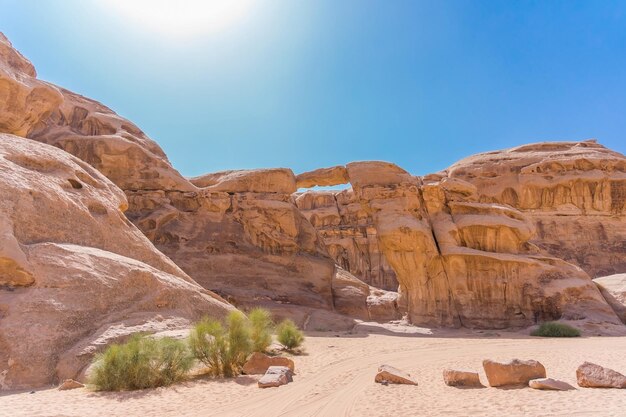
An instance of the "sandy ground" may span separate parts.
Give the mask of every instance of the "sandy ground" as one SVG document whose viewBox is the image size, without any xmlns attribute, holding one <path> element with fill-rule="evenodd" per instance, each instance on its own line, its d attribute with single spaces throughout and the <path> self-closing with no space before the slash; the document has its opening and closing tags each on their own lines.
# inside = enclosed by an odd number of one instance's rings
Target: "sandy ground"
<svg viewBox="0 0 626 417">
<path fill-rule="evenodd" d="M 505 332 L 435 331 L 431 334 L 425 329 L 398 328 L 398 333 L 376 328 L 351 333 L 318 333 L 309 335 L 305 344 L 307 355 L 295 357 L 297 375 L 290 385 L 264 390 L 257 388 L 255 377 L 245 376 L 224 380 L 201 379 L 161 389 L 119 393 L 99 393 L 86 390 L 60 391 L 53 389 L 38 390 L 33 394 L 26 392 L 1 393 L 0 398 L 0 416 L 299 416 L 471 416 L 626 416 L 626 390 L 608 389 L 578 389 L 567 392 L 538 391 L 529 388 L 507 389 L 461 389 L 445 386 L 441 371 L 447 367 L 479 371 L 484 384 L 486 380 L 481 364 L 483 359 L 507 360 L 514 358 L 538 360 L 544 364 L 549 377 L 565 380 L 576 387 L 575 369 L 586 360 L 626 373 L 626 337 L 599 337 L 568 339 L 531 338 L 522 334 Z M 388 364 L 405 370 L 417 378 L 420 386 L 384 385 L 373 383 L 376 370 L 380 364 Z"/>
</svg>

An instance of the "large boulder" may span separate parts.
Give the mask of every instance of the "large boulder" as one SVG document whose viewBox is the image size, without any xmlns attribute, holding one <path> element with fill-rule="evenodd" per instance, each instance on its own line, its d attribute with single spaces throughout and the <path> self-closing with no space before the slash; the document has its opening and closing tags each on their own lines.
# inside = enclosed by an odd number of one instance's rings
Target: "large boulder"
<svg viewBox="0 0 626 417">
<path fill-rule="evenodd" d="M 588 362 L 585 362 L 577 368 L 576 375 L 578 385 L 582 387 L 599 388 L 626 388 L 626 376 L 611 369 L 603 367 L 599 365 Z"/>
<path fill-rule="evenodd" d="M 10 135 L 0 134 L 0 266 L 0 388 L 19 389 L 48 385 L 67 378 L 79 378 L 95 353 L 102 350 L 108 343 L 121 340 L 129 334 L 140 331 L 152 332 L 187 327 L 190 321 L 207 314 L 220 318 L 233 308 L 216 295 L 202 288 L 152 245 L 150 241 L 126 219 L 123 212 L 128 206 L 124 193 L 100 173 L 84 162 L 57 148 Z"/>
<path fill-rule="evenodd" d="M 527 385 L 530 380 L 547 377 L 545 368 L 540 362 L 533 360 L 523 360 L 515 359 L 505 363 L 488 360 L 483 360 L 483 366 L 489 385 L 493 387 L 510 386 Z"/>
</svg>

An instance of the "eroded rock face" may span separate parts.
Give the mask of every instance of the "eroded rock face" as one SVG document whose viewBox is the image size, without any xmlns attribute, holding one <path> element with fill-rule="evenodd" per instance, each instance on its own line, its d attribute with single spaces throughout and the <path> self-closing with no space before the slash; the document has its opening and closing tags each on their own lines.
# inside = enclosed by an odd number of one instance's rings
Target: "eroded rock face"
<svg viewBox="0 0 626 417">
<path fill-rule="evenodd" d="M 606 301 L 613 309 L 625 325 L 626 323 L 626 274 L 616 274 L 609 276 L 596 278 L 592 281 L 597 285 Z"/>
<path fill-rule="evenodd" d="M 160 147 L 133 124 L 97 102 L 37 79 L 33 65 L 13 48 L 4 35 L 0 34 L 0 132 L 18 135 L 56 146 L 80 158 L 100 171 L 122 189 L 159 189 L 166 188 L 188 191 L 196 189 L 172 167 Z"/>
<path fill-rule="evenodd" d="M 623 244 L 623 197 L 624 157 L 591 142 L 533 145 L 472 157 L 441 173 L 419 178 L 390 163 L 377 161 L 351 163 L 295 176 L 289 169 L 244 170 L 215 173 L 188 180 L 172 168 L 160 147 L 133 125 L 100 104 L 36 79 L 34 67 L 1 37 L 0 50 L 0 132 L 12 133 L 62 148 L 97 168 L 125 192 L 128 202 L 127 216 L 175 264 L 146 253 L 139 260 L 167 273 L 183 276 L 176 264 L 204 287 L 217 292 L 240 306 L 267 306 L 279 316 L 291 316 L 304 327 L 318 329 L 333 323 L 347 329 L 352 321 L 338 311 L 364 318 L 394 318 L 405 309 L 414 324 L 499 328 L 531 325 L 548 319 L 583 320 L 601 326 L 620 323 L 585 272 L 558 258 L 565 257 L 592 271 L 600 269 L 599 253 L 609 253 L 605 269 L 622 269 Z M 13 225 L 1 220 L 0 266 L 2 285 L 31 286 L 36 280 L 21 247 L 9 238 Z M 339 184 L 348 180 L 353 188 L 339 192 L 292 194 L 300 186 Z M 581 240 L 563 236 L 578 236 L 589 227 L 598 246 L 592 251 L 583 251 Z M 81 245 L 83 232 L 61 225 L 53 232 L 73 236 L 70 243 Z M 66 178 L 67 186 L 79 193 L 86 179 Z M 96 204 L 87 209 L 94 217 L 109 211 Z M 377 289 L 400 290 L 399 295 Z M 109 242 L 111 252 L 117 242 Z"/>
<path fill-rule="evenodd" d="M 479 202 L 507 204 L 520 210 L 535 224 L 537 233 L 531 241 L 551 255 L 580 266 L 593 277 L 608 275 L 626 271 L 626 157 L 591 140 L 582 142 L 563 142 L 531 144 L 504 150 L 475 155 L 457 162 L 447 170 L 447 176 L 471 182 L 477 189 Z"/>
<path fill-rule="evenodd" d="M 391 164 L 379 162 L 359 162 L 346 165 L 348 176 L 353 188 L 339 192 L 307 192 L 297 196 L 296 204 L 319 231 L 335 261 L 342 265 L 344 252 L 351 261 L 343 263 L 344 268 L 365 281 L 372 278 L 372 257 L 379 260 L 378 265 L 388 265 L 399 283 L 399 307 L 408 310 L 409 319 L 414 323 L 433 325 L 499 328 L 528 326 L 534 323 L 555 319 L 584 320 L 589 323 L 618 325 L 618 320 L 584 271 L 573 265 L 552 256 L 532 242 L 536 235 L 535 224 L 525 213 L 507 204 L 481 201 L 477 186 L 463 179 L 451 177 L 444 173 L 418 178 Z M 360 229 L 368 237 L 366 245 L 345 237 L 345 232 Z"/>
<path fill-rule="evenodd" d="M 220 317 L 233 308 L 214 294 L 201 288 L 170 260 L 158 251 L 142 233 L 127 220 L 122 211 L 128 206 L 124 193 L 100 173 L 84 162 L 59 149 L 11 135 L 0 134 L 0 220 L 2 239 L 0 254 L 2 269 L 0 288 L 0 384 L 3 389 L 34 387 L 69 378 L 78 378 L 95 353 L 111 342 L 138 331 L 157 331 L 188 326 L 190 321 L 207 314 Z"/>
<path fill-rule="evenodd" d="M 169 163 L 161 148 L 135 126 L 99 103 L 37 79 L 33 66 L 2 37 L 0 46 L 0 131 L 15 134 L 59 147 L 83 160 L 101 172 L 126 193 L 129 204 L 126 214 L 160 249 L 203 286 L 216 291 L 242 306 L 263 305 L 274 310 L 286 303 L 334 312 L 332 285 L 335 266 L 317 232 L 295 207 L 291 194 L 296 191 L 296 178 L 291 170 L 284 168 L 229 171 L 209 174 L 189 180 L 181 176 Z M 4 272 L 4 281 L 23 284 L 33 281 L 28 272 L 2 259 L 9 259 L 2 253 L 12 253 L 15 249 L 9 243 L 0 245 L 0 271 Z M 367 309 L 367 299 L 362 298 L 362 308 Z"/>
</svg>

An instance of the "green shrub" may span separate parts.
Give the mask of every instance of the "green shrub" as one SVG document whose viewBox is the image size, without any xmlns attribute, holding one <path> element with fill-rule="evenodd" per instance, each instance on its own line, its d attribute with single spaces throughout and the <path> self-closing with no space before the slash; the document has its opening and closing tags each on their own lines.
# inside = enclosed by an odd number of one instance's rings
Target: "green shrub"
<svg viewBox="0 0 626 417">
<path fill-rule="evenodd" d="M 581 334 L 580 330 L 566 324 L 555 322 L 547 322 L 540 325 L 540 327 L 530 333 L 532 336 L 551 337 L 579 337 Z"/>
<path fill-rule="evenodd" d="M 230 377 L 239 373 L 248 356 L 252 351 L 252 341 L 248 322 L 244 315 L 236 310 L 227 315 L 226 328 L 219 321 L 207 317 L 196 324 L 190 334 L 189 342 L 192 354 L 208 368 L 211 375 L 218 376 Z"/>
<path fill-rule="evenodd" d="M 304 339 L 303 334 L 290 319 L 284 319 L 277 327 L 277 337 L 279 342 L 287 348 L 291 350 L 297 348 L 303 343 Z"/>
<path fill-rule="evenodd" d="M 132 390 L 159 387 L 184 379 L 194 361 L 183 342 L 169 338 L 155 339 L 134 334 L 127 343 L 111 345 L 101 354 L 96 357 L 97 364 L 90 382 L 95 385 L 98 390 L 109 391 Z"/>
<path fill-rule="evenodd" d="M 231 311 L 227 317 L 228 331 L 228 350 L 227 361 L 225 361 L 223 371 L 225 376 L 232 376 L 238 374 L 245 363 L 247 358 L 253 349 L 250 327 L 247 319 L 240 311 Z"/>
<path fill-rule="evenodd" d="M 193 355 L 207 367 L 212 375 L 217 376 L 222 375 L 222 359 L 227 355 L 227 343 L 223 326 L 219 321 L 206 317 L 196 324 L 190 334 L 189 343 Z"/>
<path fill-rule="evenodd" d="M 271 333 L 272 323 L 271 313 L 265 309 L 259 308 L 255 308 L 249 312 L 248 317 L 250 324 L 253 351 L 260 352 L 265 352 L 271 343 L 272 341 L 272 337 Z"/>
</svg>

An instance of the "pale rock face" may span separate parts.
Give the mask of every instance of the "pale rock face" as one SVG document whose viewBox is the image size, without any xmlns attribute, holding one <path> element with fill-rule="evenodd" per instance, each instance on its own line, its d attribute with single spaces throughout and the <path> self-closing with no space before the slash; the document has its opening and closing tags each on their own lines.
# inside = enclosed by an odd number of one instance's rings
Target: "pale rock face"
<svg viewBox="0 0 626 417">
<path fill-rule="evenodd" d="M 581 320 L 593 327 L 600 324 L 619 325 L 618 320 L 584 271 L 571 264 L 550 256 L 532 241 L 536 233 L 535 226 L 527 214 L 507 204 L 481 201 L 475 185 L 462 179 L 448 177 L 446 173 L 429 176 L 422 180 L 391 164 L 378 162 L 360 162 L 347 165 L 348 176 L 353 188 L 339 192 L 307 192 L 297 196 L 296 203 L 302 212 L 319 231 L 331 255 L 339 265 L 364 281 L 372 280 L 372 271 L 390 268 L 399 284 L 399 307 L 408 310 L 408 318 L 415 324 L 496 328 L 523 327 L 542 321 L 558 319 Z"/>
<path fill-rule="evenodd" d="M 88 163 L 105 175 L 126 193 L 129 203 L 127 215 L 159 248 L 204 287 L 214 290 L 243 306 L 261 305 L 276 308 L 285 303 L 333 311 L 332 284 L 335 267 L 316 231 L 295 207 L 291 194 L 296 191 L 296 180 L 292 171 L 285 168 L 231 171 L 209 174 L 189 180 L 182 177 L 169 163 L 161 148 L 135 126 L 99 103 L 37 79 L 33 66 L 2 37 L 0 49 L 0 131 L 15 134 L 59 147 Z M 6 271 L 4 280 L 13 283 L 27 283 L 31 281 L 28 271 L 0 259 L 0 270 Z M 0 243 L 0 253 L 11 253 L 18 257 L 12 243 Z M 367 308 L 366 299 L 362 299 L 363 308 Z M 0 235 L 5 227 L 0 224 Z"/>
<path fill-rule="evenodd" d="M 532 380 L 546 377 L 546 372 L 545 368 L 540 362 L 533 360 L 521 360 L 515 359 L 505 363 L 488 360 L 483 360 L 483 367 L 490 386 L 494 387 L 507 386 L 528 385 L 529 381 Z"/>
<path fill-rule="evenodd" d="M 15 389 L 40 386 L 67 378 L 79 378 L 95 353 L 111 342 L 138 331 L 155 331 L 188 326 L 190 321 L 209 313 L 220 318 L 233 308 L 215 295 L 201 288 L 164 255 L 157 251 L 147 238 L 127 220 L 122 211 L 128 206 L 124 193 L 91 166 L 59 149 L 10 135 L 0 134 L 0 219 L 2 238 L 0 257 L 3 278 L 0 287 L 0 372 L 3 376 L 3 387 Z"/>
<path fill-rule="evenodd" d="M 616 274 L 611 276 L 596 278 L 593 280 L 600 290 L 607 303 L 611 306 L 623 323 L 626 324 L 626 274 Z"/>
<path fill-rule="evenodd" d="M 151 189 L 166 188 L 188 191 L 196 189 L 172 167 L 160 147 L 133 124 L 117 115 L 102 104 L 40 80 L 36 79 L 36 73 L 31 63 L 14 49 L 4 35 L 0 35 L 0 132 L 8 133 L 37 140 L 63 149 L 95 167 L 122 189 Z"/>
<path fill-rule="evenodd" d="M 530 241 L 552 255 L 579 266 L 593 277 L 607 275 L 626 271 L 626 157 L 591 140 L 580 142 L 563 142 L 530 144 L 509 149 L 475 155 L 459 161 L 447 170 L 448 177 L 467 181 L 476 186 L 479 202 L 507 204 L 520 210 L 534 223 L 537 232 Z"/>
</svg>

